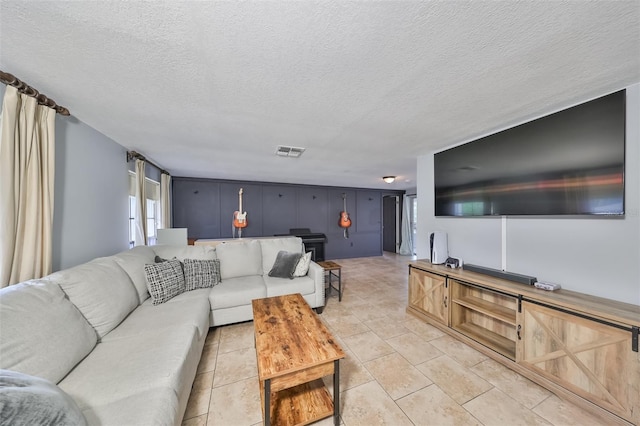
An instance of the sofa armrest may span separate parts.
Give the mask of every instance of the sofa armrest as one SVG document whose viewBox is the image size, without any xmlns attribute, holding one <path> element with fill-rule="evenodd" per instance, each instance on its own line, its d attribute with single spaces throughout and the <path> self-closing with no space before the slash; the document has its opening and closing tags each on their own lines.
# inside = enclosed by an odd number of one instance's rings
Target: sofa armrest
<svg viewBox="0 0 640 426">
<path fill-rule="evenodd" d="M 319 265 L 311 260 L 307 276 L 314 280 L 315 288 L 315 305 L 311 307 L 321 307 L 325 305 L 325 296 L 324 292 L 325 288 L 324 281 L 324 269 Z"/>
</svg>

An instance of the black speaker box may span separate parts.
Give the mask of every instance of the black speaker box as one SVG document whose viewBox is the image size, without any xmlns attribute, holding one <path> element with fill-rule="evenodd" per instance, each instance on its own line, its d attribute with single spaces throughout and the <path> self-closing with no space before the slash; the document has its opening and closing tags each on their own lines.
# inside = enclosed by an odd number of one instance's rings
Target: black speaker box
<svg viewBox="0 0 640 426">
<path fill-rule="evenodd" d="M 537 281 L 536 277 L 504 271 L 486 267 L 470 264 L 464 264 L 463 269 L 507 280 L 517 282 L 522 284 L 533 285 Z"/>
</svg>

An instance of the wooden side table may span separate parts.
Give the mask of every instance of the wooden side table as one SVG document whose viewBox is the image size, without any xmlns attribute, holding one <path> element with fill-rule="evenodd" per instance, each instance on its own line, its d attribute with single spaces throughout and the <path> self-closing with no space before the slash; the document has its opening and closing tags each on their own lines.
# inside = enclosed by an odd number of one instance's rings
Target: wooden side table
<svg viewBox="0 0 640 426">
<path fill-rule="evenodd" d="M 338 291 L 339 298 L 339 302 L 341 302 L 342 295 L 341 276 L 341 266 L 335 262 L 331 261 L 322 261 L 317 264 L 324 269 L 324 272 L 328 272 L 329 284 L 329 295 L 331 294 L 332 288 Z M 338 284 L 338 288 L 335 288 L 332 283 L 333 277 L 337 278 Z"/>
</svg>

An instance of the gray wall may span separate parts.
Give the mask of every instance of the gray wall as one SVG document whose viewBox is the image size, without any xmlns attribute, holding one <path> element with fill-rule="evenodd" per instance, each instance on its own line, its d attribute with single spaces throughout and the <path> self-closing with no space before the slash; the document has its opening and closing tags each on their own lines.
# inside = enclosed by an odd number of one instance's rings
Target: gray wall
<svg viewBox="0 0 640 426">
<path fill-rule="evenodd" d="M 87 261 L 97 257 L 110 255 L 128 248 L 128 165 L 126 161 L 126 149 L 111 139 L 73 117 L 63 117 L 58 115 L 56 119 L 56 158 L 53 251 L 53 270 L 64 269 Z"/>
<path fill-rule="evenodd" d="M 464 262 L 536 276 L 540 280 L 560 283 L 563 288 L 598 296 L 640 305 L 640 83 L 627 88 L 626 133 L 625 207 L 626 213 L 623 218 L 530 218 L 524 217 L 438 218 L 434 216 L 433 172 L 433 155 L 418 157 L 418 231 L 417 252 L 419 258 L 429 258 L 427 235 L 435 230 L 448 232 L 449 252 L 451 256 L 462 257 Z"/>
<path fill-rule="evenodd" d="M 128 180 L 125 148 L 104 135 L 73 117 L 65 117 L 56 115 L 56 130 L 53 241 L 53 271 L 67 268 L 101 256 L 110 255 L 128 248 Z M 6 87 L 0 84 L 0 99 L 4 97 Z"/>
</svg>

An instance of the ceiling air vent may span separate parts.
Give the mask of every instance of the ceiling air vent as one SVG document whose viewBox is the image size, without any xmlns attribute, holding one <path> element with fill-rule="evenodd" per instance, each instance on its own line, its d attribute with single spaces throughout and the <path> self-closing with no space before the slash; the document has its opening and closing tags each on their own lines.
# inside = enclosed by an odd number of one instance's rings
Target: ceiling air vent
<svg viewBox="0 0 640 426">
<path fill-rule="evenodd" d="M 296 147 L 282 146 L 281 145 L 277 147 L 276 153 L 278 156 L 287 157 L 291 157 L 296 158 L 300 157 L 305 150 L 305 148 Z"/>
</svg>

